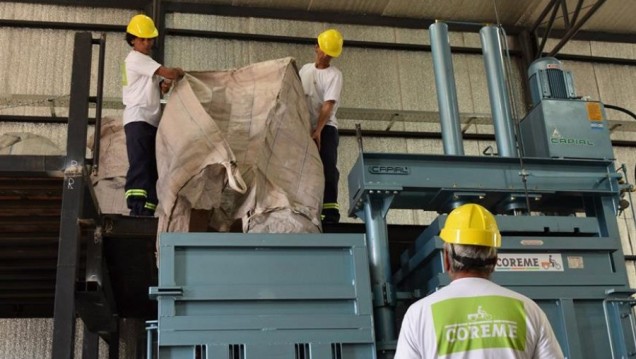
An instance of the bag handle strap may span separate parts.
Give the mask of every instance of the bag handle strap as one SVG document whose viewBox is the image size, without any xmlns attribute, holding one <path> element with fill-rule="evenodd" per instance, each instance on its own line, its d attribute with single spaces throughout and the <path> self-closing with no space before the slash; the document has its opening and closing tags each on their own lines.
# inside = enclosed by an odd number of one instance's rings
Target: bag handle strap
<svg viewBox="0 0 636 359">
<path fill-rule="evenodd" d="M 221 164 L 225 167 L 229 186 L 234 190 L 242 194 L 246 192 L 247 187 L 238 169 L 238 167 L 234 161 L 229 162 L 224 162 Z"/>
</svg>

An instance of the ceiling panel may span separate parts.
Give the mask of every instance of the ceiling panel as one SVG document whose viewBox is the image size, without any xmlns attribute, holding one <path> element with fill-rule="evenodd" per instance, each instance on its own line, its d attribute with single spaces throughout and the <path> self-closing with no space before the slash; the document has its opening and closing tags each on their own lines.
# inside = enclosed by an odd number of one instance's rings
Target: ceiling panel
<svg viewBox="0 0 636 359">
<path fill-rule="evenodd" d="M 308 10 L 313 11 L 330 11 L 347 13 L 371 15 L 381 15 L 390 0 L 311 0 Z"/>
<path fill-rule="evenodd" d="M 515 26 L 528 27 L 533 24 L 551 0 L 164 0 L 164 3 L 192 3 L 251 8 L 263 8 L 323 13 L 334 13 L 342 22 L 342 15 L 348 14 L 357 15 L 369 15 L 415 19 L 438 19 L 448 21 L 488 23 L 496 23 L 497 19 L 505 26 Z M 581 30 L 619 33 L 636 35 L 636 0 L 607 0 L 582 28 Z M 108 6 L 126 8 L 136 7 L 143 8 L 139 4 L 148 4 L 150 0 L 104 0 L 99 2 L 100 6 Z M 95 0 L 24 0 L 28 2 L 51 4 L 97 6 Z M 583 0 L 582 15 L 599 0 Z M 571 14 L 579 0 L 566 0 Z M 560 12 L 554 26 L 558 29 L 564 28 Z"/>
<path fill-rule="evenodd" d="M 252 7 L 269 8 L 282 9 L 299 10 L 306 10 L 309 6 L 311 0 L 233 0 L 231 5 L 240 6 Z"/>
<path fill-rule="evenodd" d="M 523 1 L 515 0 L 449 0 L 445 1 L 433 0 L 424 0 L 415 2 L 410 0 L 391 0 L 385 9 L 383 15 L 389 16 L 410 17 L 415 17 L 453 21 L 486 22 L 495 23 L 497 18 L 496 13 L 498 13 L 500 22 L 504 24 L 514 24 L 520 16 L 536 6 L 544 0 L 527 0 Z M 496 5 L 497 11 L 494 10 Z"/>
<path fill-rule="evenodd" d="M 594 14 L 583 28 L 585 30 L 625 33 L 632 33 L 636 37 L 636 1 L 632 0 L 607 0 L 605 4 Z"/>
</svg>

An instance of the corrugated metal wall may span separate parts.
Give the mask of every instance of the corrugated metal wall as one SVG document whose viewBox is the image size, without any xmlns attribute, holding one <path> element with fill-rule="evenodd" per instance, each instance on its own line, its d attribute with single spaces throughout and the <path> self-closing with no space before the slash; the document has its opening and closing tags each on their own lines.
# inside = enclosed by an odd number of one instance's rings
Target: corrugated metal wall
<svg viewBox="0 0 636 359">
<path fill-rule="evenodd" d="M 332 63 L 343 71 L 345 81 L 341 106 L 343 113 L 368 113 L 350 119 L 340 116 L 341 128 L 354 128 L 355 123 L 361 123 L 363 129 L 384 130 L 390 123 L 392 111 L 415 111 L 413 117 L 400 117 L 392 127 L 392 131 L 439 131 L 439 125 L 425 118 L 434 116 L 437 109 L 431 54 L 423 51 L 403 51 L 384 49 L 346 48 L 343 55 Z M 49 116 L 51 112 L 47 98 L 55 97 L 55 111 L 58 116 L 67 116 L 74 31 L 26 29 L 0 27 L 0 115 L 32 115 Z M 329 26 L 336 26 L 348 40 L 370 41 L 403 44 L 429 44 L 428 31 L 420 30 L 276 20 L 183 14 L 168 14 L 167 28 L 275 35 L 310 38 Z M 288 56 L 296 58 L 298 66 L 314 60 L 312 45 L 168 36 L 165 45 L 165 65 L 182 67 L 187 70 L 207 70 L 233 68 L 259 61 Z M 573 72 L 578 94 L 636 111 L 636 66 L 602 64 L 570 61 L 564 66 Z M 128 10 L 73 8 L 2 2 L 0 6 L 0 19 L 32 20 L 125 25 L 134 12 Z M 466 116 L 488 117 L 490 111 L 483 63 L 481 55 L 455 54 L 453 58 L 458 92 L 460 112 Z M 19 343 L 34 343 L 27 348 L 40 348 L 37 353 L 45 353 L 50 344 L 51 320 L 1 320 L 0 328 L 0 358 L 22 358 L 45 357 L 45 354 L 32 356 L 32 349 L 21 348 Z M 120 102 L 121 95 L 119 65 L 130 49 L 121 33 L 107 33 L 106 66 L 104 96 L 113 103 Z M 365 151 L 439 154 L 443 153 L 441 140 L 428 140 L 374 137 L 364 139 Z M 563 49 L 563 53 L 636 59 L 636 44 L 626 44 L 573 41 Z M 342 137 L 339 150 L 340 186 L 340 204 L 344 213 L 348 208 L 346 177 L 358 154 L 358 147 L 354 137 Z M 66 144 L 65 125 L 10 123 L 0 123 L 0 134 L 10 132 L 33 132 L 50 138 L 62 149 Z M 435 214 L 415 211 L 395 210 L 389 212 L 388 221 L 395 224 L 428 224 Z M 619 218 L 625 254 L 634 254 L 636 231 L 630 209 Z M 475 33 L 451 33 L 451 46 L 480 47 L 479 35 Z M 636 148 L 616 147 L 617 163 L 626 163 L 631 179 L 636 157 Z M 494 141 L 465 141 L 466 155 L 479 155 L 489 146 L 496 148 Z M 525 72 L 513 66 L 512 80 L 517 85 L 514 92 L 516 104 L 524 104 L 521 83 Z M 492 126 L 480 122 L 469 127 L 468 133 L 492 133 Z M 614 139 L 634 140 L 634 132 L 617 129 L 612 134 Z M 608 114 L 611 120 L 633 121 L 629 117 L 611 110 Z M 103 115 L 121 116 L 120 106 L 112 106 Z M 629 268 L 632 286 L 636 287 L 636 272 L 631 262 Z M 121 358 L 133 358 L 129 352 L 123 351 Z M 357 220 L 344 218 L 348 223 Z"/>
</svg>

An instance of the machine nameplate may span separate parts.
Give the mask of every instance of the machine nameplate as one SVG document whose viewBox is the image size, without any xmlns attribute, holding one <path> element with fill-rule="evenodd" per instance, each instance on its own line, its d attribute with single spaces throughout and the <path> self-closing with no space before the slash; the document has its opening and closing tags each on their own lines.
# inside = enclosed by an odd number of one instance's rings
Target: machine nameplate
<svg viewBox="0 0 636 359">
<path fill-rule="evenodd" d="M 503 272 L 516 271 L 533 271 L 531 272 L 542 271 L 550 272 L 557 271 L 563 271 L 564 266 L 561 254 L 525 253 L 499 253 L 495 271 Z"/>
<path fill-rule="evenodd" d="M 535 240 L 521 240 L 520 243 L 521 245 L 526 246 L 543 246 L 545 241 L 537 239 Z"/>
<path fill-rule="evenodd" d="M 584 267 L 584 262 L 583 257 L 579 256 L 567 256 L 567 258 L 568 268 L 577 269 L 583 269 Z"/>
<path fill-rule="evenodd" d="M 594 146 L 593 142 L 587 139 L 577 138 L 567 138 L 563 137 L 559 138 L 554 138 L 554 137 L 550 139 L 551 143 L 555 144 L 576 145 L 590 146 Z"/>
<path fill-rule="evenodd" d="M 383 174 L 402 175 L 406 175 L 410 174 L 410 170 L 409 167 L 405 166 L 372 166 L 370 167 L 369 168 L 369 172 L 373 174 Z"/>
<path fill-rule="evenodd" d="M 601 107 L 600 103 L 596 102 L 590 102 L 586 104 L 586 107 L 588 115 L 588 119 L 591 121 L 601 121 L 603 120 L 603 116 Z"/>
</svg>

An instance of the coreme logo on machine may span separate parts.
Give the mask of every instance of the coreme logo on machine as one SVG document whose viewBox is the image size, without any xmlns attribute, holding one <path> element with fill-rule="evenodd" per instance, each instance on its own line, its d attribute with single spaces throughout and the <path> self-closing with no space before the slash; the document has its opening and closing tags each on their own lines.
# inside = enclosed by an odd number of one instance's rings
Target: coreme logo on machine
<svg viewBox="0 0 636 359">
<path fill-rule="evenodd" d="M 373 174 L 381 174 L 402 175 L 406 175 L 410 174 L 410 169 L 406 166 L 370 166 L 369 168 L 369 172 Z"/>
<path fill-rule="evenodd" d="M 495 271 L 499 272 L 512 271 L 524 272 L 533 271 L 548 271 L 552 272 L 557 271 L 564 271 L 563 257 L 557 253 L 552 254 L 534 253 L 499 253 Z"/>
<path fill-rule="evenodd" d="M 594 146 L 594 143 L 588 139 L 576 138 L 571 138 L 562 136 L 559 131 L 555 128 L 549 141 L 554 144 L 574 145 L 585 146 Z"/>
<path fill-rule="evenodd" d="M 525 350 L 526 323 L 523 302 L 513 298 L 497 296 L 484 296 L 482 297 L 454 298 L 436 303 L 432 305 L 434 323 L 438 336 L 438 354 L 443 355 L 474 349 L 499 348 L 512 348 L 518 350 Z"/>
</svg>

